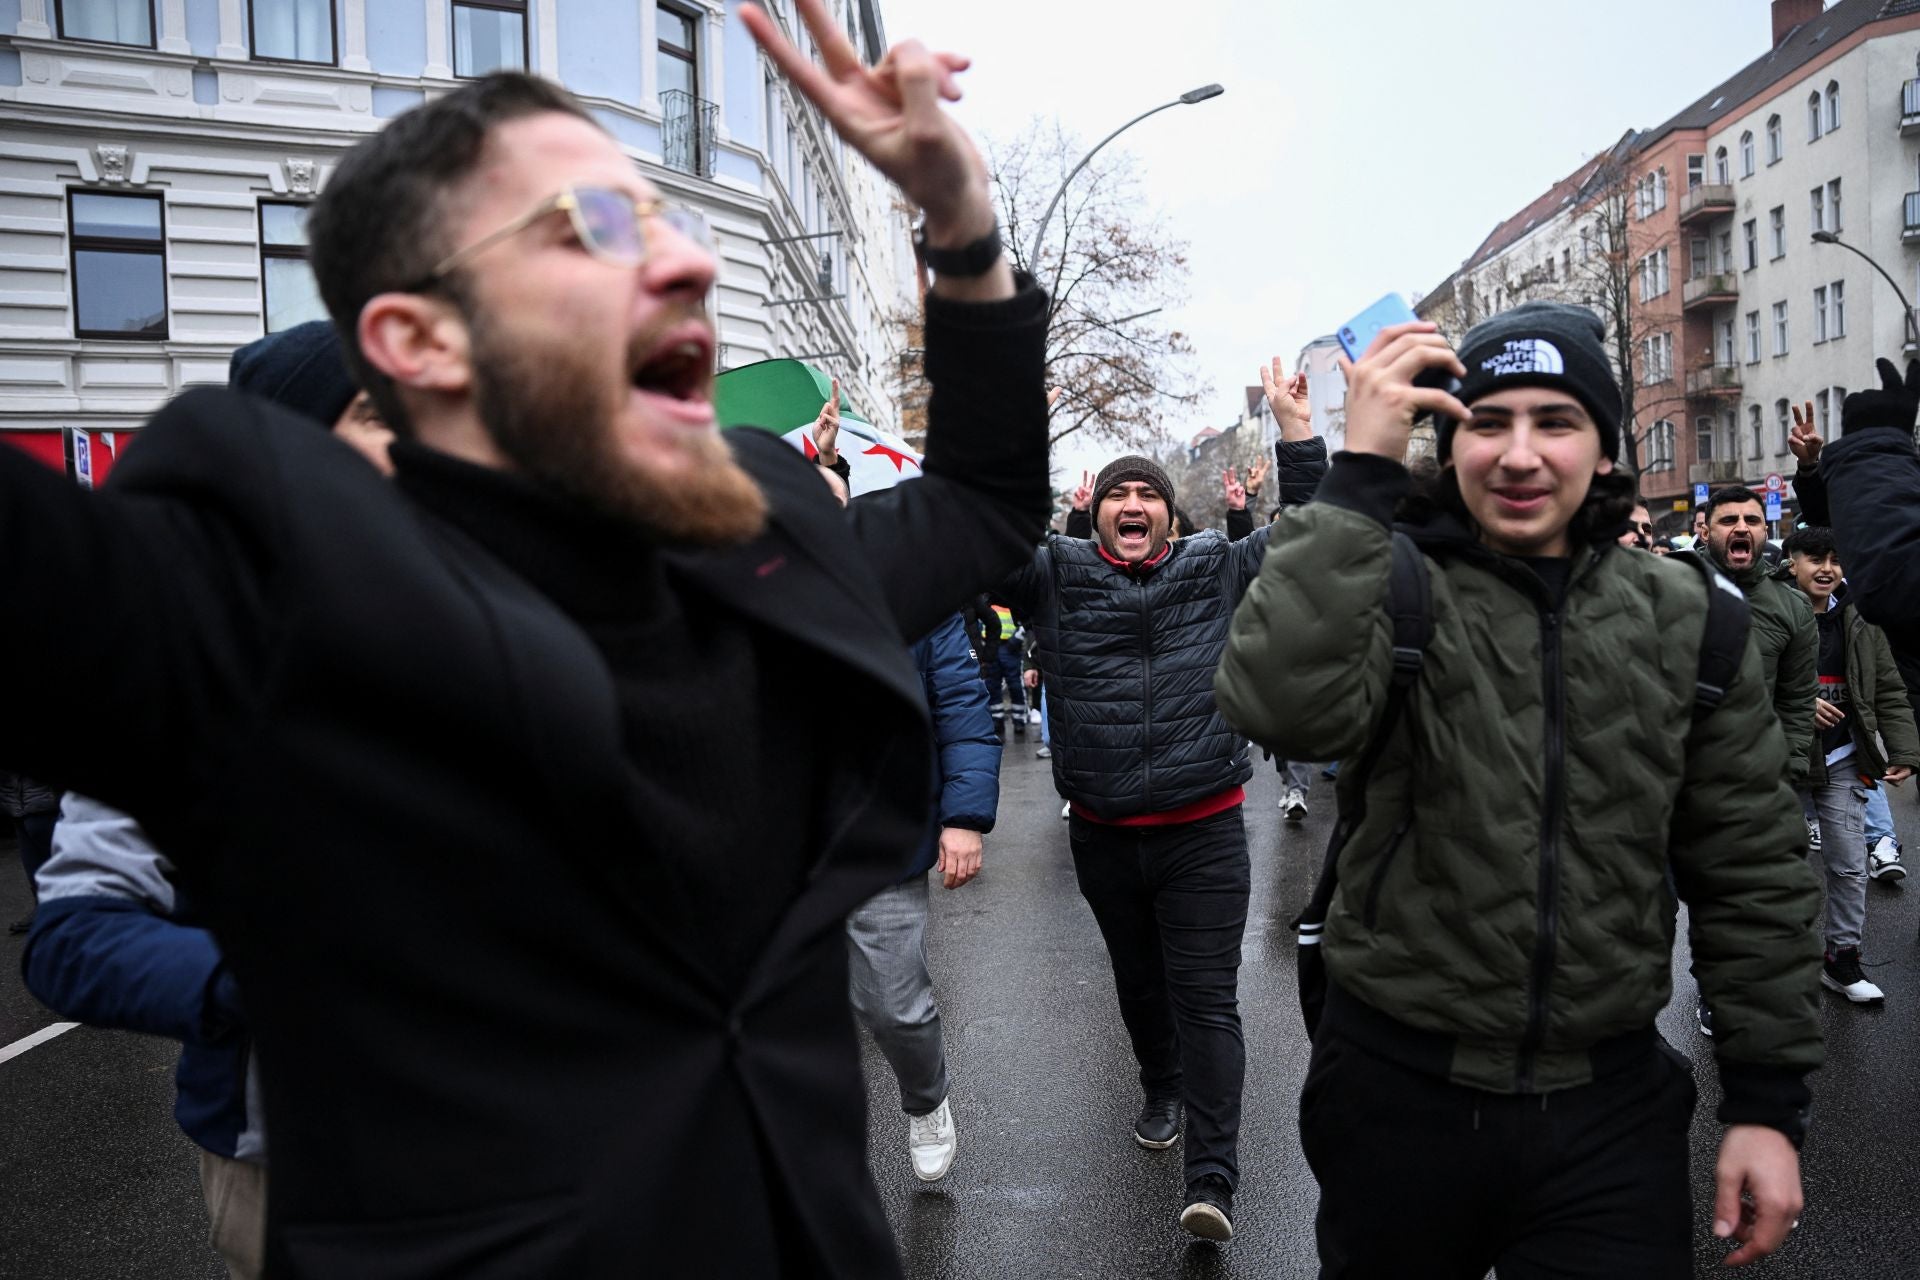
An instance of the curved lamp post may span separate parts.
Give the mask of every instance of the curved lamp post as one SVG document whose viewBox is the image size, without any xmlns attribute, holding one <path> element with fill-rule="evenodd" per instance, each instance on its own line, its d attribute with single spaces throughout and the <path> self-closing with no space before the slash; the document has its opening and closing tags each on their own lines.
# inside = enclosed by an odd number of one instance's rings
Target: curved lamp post
<svg viewBox="0 0 1920 1280">
<path fill-rule="evenodd" d="M 1209 84 L 1184 93 L 1174 100 L 1160 105 L 1133 118 L 1105 137 L 1085 154 L 1073 168 L 1054 195 L 1040 221 L 1029 255 L 1029 263 L 1036 267 L 1044 235 L 1055 210 L 1073 180 L 1101 149 L 1132 126 L 1159 112 L 1175 106 L 1195 104 L 1221 95 L 1225 91 L 1220 84 Z"/>
<path fill-rule="evenodd" d="M 1920 321 L 1916 320 L 1915 312 L 1899 284 L 1881 265 L 1865 252 L 1842 240 L 1836 233 L 1822 230 L 1814 232 L 1812 238 L 1816 243 L 1837 245 L 1857 255 L 1869 264 L 1889 283 L 1902 305 L 1906 321 L 1907 340 L 1909 344 L 1920 347 Z"/>
</svg>

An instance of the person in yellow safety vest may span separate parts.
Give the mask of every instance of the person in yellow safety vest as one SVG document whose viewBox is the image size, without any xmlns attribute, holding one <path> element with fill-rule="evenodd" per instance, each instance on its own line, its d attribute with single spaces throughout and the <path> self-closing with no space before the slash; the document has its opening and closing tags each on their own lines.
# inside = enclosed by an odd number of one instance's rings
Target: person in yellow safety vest
<svg viewBox="0 0 1920 1280">
<path fill-rule="evenodd" d="M 977 638 L 983 679 L 986 684 L 996 729 L 1010 719 L 1014 737 L 1024 740 L 1028 721 L 1026 694 L 1022 678 L 1022 620 L 1005 604 L 983 597 L 974 609 L 973 635 Z"/>
</svg>

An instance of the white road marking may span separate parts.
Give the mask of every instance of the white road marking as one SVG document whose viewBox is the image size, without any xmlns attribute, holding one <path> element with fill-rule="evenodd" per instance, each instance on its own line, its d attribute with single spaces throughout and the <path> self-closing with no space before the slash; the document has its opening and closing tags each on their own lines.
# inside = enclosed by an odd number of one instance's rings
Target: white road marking
<svg viewBox="0 0 1920 1280">
<path fill-rule="evenodd" d="M 3 1063 L 57 1037 L 81 1024 L 74 1022 L 59 1022 L 48 1026 L 0 1049 L 0 1063 Z"/>
</svg>

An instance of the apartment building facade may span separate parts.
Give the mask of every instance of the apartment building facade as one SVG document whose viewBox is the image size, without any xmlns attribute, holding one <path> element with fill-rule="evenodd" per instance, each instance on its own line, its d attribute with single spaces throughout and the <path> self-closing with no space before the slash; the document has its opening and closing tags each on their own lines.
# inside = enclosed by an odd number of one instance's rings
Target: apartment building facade
<svg viewBox="0 0 1920 1280">
<path fill-rule="evenodd" d="M 152 409 L 191 385 L 223 383 L 234 347 L 322 313 L 305 259 L 304 215 L 344 150 L 404 110 L 497 67 L 527 68 L 570 87 L 668 199 L 701 208 L 716 232 L 720 278 L 710 298 L 723 369 L 774 356 L 804 356 L 835 374 L 861 411 L 889 431 L 897 427 L 896 376 L 915 285 L 907 218 L 889 185 L 843 145 L 761 56 L 726 0 L 145 0 L 0 0 L 0 439 L 98 477 Z M 886 42 L 875 0 L 832 0 L 839 19 L 869 57 Z M 766 6 L 802 42 L 790 0 Z"/>
</svg>

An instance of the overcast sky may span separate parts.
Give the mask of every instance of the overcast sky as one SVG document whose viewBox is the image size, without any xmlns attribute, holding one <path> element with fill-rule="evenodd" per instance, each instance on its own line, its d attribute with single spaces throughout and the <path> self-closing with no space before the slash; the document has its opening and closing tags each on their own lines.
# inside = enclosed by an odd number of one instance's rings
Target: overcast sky
<svg viewBox="0 0 1920 1280">
<path fill-rule="evenodd" d="M 1155 115 L 1112 145 L 1133 152 L 1175 231 L 1190 243 L 1192 301 L 1173 321 L 1192 336 L 1213 393 L 1192 418 L 1167 423 L 1175 439 L 1235 420 L 1241 386 L 1257 384 L 1257 364 L 1274 353 L 1292 362 L 1303 344 L 1330 331 L 1390 289 L 1412 296 L 1442 281 L 1494 227 L 1627 129 L 1657 124 L 1766 50 L 1771 40 L 1769 0 L 1610 0 L 1605 6 L 1553 0 L 1357 0 L 1338 6 L 1283 0 L 1193 0 L 1164 7 L 1102 4 L 1081 0 L 881 0 L 889 40 L 911 37 L 973 57 L 958 115 L 975 132 L 1012 134 L 1035 114 L 1056 117 L 1087 146 L 1138 112 L 1213 80 L 1227 87 L 1224 97 Z"/>
</svg>

